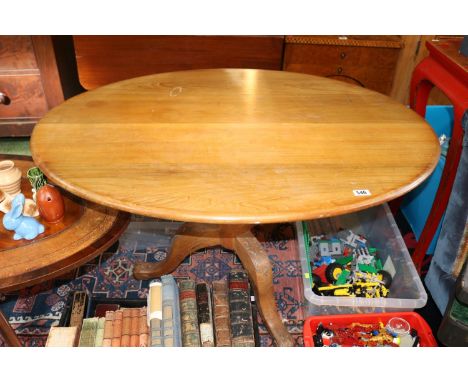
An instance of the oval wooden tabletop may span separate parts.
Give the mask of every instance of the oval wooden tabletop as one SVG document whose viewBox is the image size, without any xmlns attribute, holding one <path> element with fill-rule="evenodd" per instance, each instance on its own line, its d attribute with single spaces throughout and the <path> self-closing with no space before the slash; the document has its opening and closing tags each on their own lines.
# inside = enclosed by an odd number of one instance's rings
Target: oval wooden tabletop
<svg viewBox="0 0 468 382">
<path fill-rule="evenodd" d="M 3 292 L 20 289 L 58 276 L 83 264 L 96 256 L 115 242 L 127 226 L 130 219 L 129 215 L 107 207 L 88 202 L 66 192 L 62 192 L 65 204 L 65 215 L 61 222 L 54 224 L 45 222 L 41 217 L 36 218 L 45 226 L 45 232 L 32 240 L 13 240 L 13 231 L 8 231 L 1 225 L 0 230 L 0 291 Z M 25 177 L 28 168 L 35 165 L 25 157 L 8 157 L 0 156 L 0 159 L 12 159 Z M 26 197 L 31 197 L 30 182 L 25 178 L 22 182 L 22 191 Z M 4 213 L 0 213 L 2 219 Z"/>
<path fill-rule="evenodd" d="M 139 214 L 175 220 L 211 223 L 264 223 L 290 221 L 337 215 L 373 206 L 402 195 L 420 184 L 434 169 L 440 154 L 439 143 L 430 126 L 413 111 L 381 94 L 337 81 L 309 75 L 278 71 L 239 69 L 212 69 L 165 73 L 118 82 L 74 97 L 49 112 L 33 130 L 31 148 L 34 160 L 50 179 L 71 192 L 97 203 Z M 369 195 L 363 197 L 358 190 L 368 190 Z"/>
</svg>

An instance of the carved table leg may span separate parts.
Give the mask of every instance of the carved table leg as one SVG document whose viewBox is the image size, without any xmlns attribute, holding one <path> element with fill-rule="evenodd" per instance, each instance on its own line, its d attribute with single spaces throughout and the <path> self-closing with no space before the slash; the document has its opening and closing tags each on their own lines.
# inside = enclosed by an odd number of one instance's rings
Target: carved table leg
<svg viewBox="0 0 468 382">
<path fill-rule="evenodd" d="M 174 237 L 171 248 L 163 261 L 156 263 L 136 263 L 133 272 L 135 278 L 145 280 L 157 277 L 173 272 L 187 256 L 198 250 L 219 245 L 236 252 L 248 274 L 255 293 L 260 313 L 264 322 L 278 346 L 295 346 L 292 338 L 283 324 L 277 309 L 273 291 L 273 281 L 271 265 L 268 256 L 256 238 L 250 231 L 251 226 L 245 225 L 217 225 L 190 223 L 186 223 L 179 229 Z"/>
<path fill-rule="evenodd" d="M 274 296 L 272 268 L 268 255 L 254 235 L 249 231 L 240 236 L 236 237 L 234 241 L 234 249 L 247 272 L 250 280 L 253 286 L 260 314 L 271 335 L 275 340 L 277 346 L 294 346 L 293 340 L 283 323 L 277 308 Z"/>
<path fill-rule="evenodd" d="M 3 314 L 1 310 L 0 311 L 0 332 L 2 335 L 6 343 L 10 346 L 16 347 L 20 347 L 22 346 L 14 330 L 12 329 L 7 320 Z"/>
</svg>

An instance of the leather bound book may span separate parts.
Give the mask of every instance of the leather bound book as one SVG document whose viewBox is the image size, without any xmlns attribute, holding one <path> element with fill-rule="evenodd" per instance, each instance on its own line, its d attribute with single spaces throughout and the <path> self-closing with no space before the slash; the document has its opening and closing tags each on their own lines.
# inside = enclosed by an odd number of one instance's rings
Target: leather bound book
<svg viewBox="0 0 468 382">
<path fill-rule="evenodd" d="M 148 332 L 149 334 L 149 328 L 147 324 L 147 308 L 145 307 L 141 307 L 139 313 L 139 346 L 142 347 L 147 347 L 148 345 L 149 337 Z"/>
<path fill-rule="evenodd" d="M 87 318 L 83 320 L 81 332 L 79 342 L 79 347 L 94 347 L 95 343 L 95 339 L 97 331 L 98 325 L 98 318 L 92 317 L 94 318 Z"/>
<path fill-rule="evenodd" d="M 227 280 L 223 280 L 219 281 L 213 281 L 212 284 L 213 308 L 213 317 L 215 332 L 216 347 L 232 346 L 231 345 L 230 318 L 229 313 L 228 290 L 228 285 Z"/>
<path fill-rule="evenodd" d="M 45 346 L 48 347 L 75 347 L 78 342 L 78 327 L 51 327 L 49 332 Z"/>
<path fill-rule="evenodd" d="M 182 347 L 181 332 L 179 296 L 179 292 L 177 284 L 173 276 L 171 275 L 163 275 L 161 279 L 163 287 L 162 291 L 163 295 L 162 307 L 163 311 L 163 324 L 164 346 L 167 347 Z"/>
<path fill-rule="evenodd" d="M 138 308 L 132 308 L 131 311 L 131 317 L 130 338 L 130 347 L 138 347 L 139 345 L 139 319 L 140 309 Z"/>
<path fill-rule="evenodd" d="M 197 312 L 197 308 L 195 286 L 195 282 L 191 280 L 183 280 L 179 282 L 179 298 L 181 322 L 182 344 L 185 347 L 194 347 L 201 346 Z"/>
<path fill-rule="evenodd" d="M 247 273 L 243 270 L 230 271 L 229 278 L 229 303 L 230 313 L 231 335 L 232 346 L 237 347 L 243 346 L 246 347 L 254 347 L 255 345 L 252 312 L 250 300 L 250 291 Z"/>
<path fill-rule="evenodd" d="M 148 315 L 150 331 L 150 345 L 153 347 L 159 347 L 164 346 L 163 340 L 162 323 L 162 283 L 158 281 L 152 281 L 149 286 L 148 301 Z"/>
<path fill-rule="evenodd" d="M 118 310 L 114 312 L 113 328 L 112 347 L 119 347 L 121 346 L 121 342 L 123 326 L 123 312 L 122 310 Z"/>
<path fill-rule="evenodd" d="M 105 325 L 105 318 L 103 317 L 99 317 L 98 319 L 98 323 L 95 340 L 95 344 L 94 345 L 95 347 L 99 347 L 103 346 L 104 329 Z"/>
<path fill-rule="evenodd" d="M 107 311 L 105 315 L 104 334 L 103 342 L 102 346 L 104 347 L 108 347 L 112 346 L 113 330 L 113 323 L 115 311 Z"/>
<path fill-rule="evenodd" d="M 254 333 L 255 347 L 260 347 L 261 345 L 259 328 L 258 317 L 258 309 L 255 297 L 255 295 L 250 290 L 251 294 L 250 296 L 252 311 L 253 325 Z"/>
<path fill-rule="evenodd" d="M 86 293 L 82 291 L 75 291 L 73 297 L 72 308 L 70 318 L 69 326 L 75 326 L 80 329 L 81 327 L 88 299 Z"/>
<path fill-rule="evenodd" d="M 212 317 L 210 289 L 206 283 L 197 283 L 196 288 L 197 310 L 201 344 L 204 347 L 214 347 L 214 341 L 213 322 Z"/>
<path fill-rule="evenodd" d="M 120 347 L 128 347 L 130 346 L 130 342 L 131 316 L 131 309 L 123 309 L 122 312 L 122 331 Z"/>
</svg>

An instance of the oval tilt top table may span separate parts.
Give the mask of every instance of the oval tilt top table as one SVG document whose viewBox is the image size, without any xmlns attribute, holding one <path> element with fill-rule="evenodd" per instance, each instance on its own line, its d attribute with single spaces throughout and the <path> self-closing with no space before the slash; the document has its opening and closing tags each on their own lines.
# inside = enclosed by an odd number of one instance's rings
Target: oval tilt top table
<svg viewBox="0 0 468 382">
<path fill-rule="evenodd" d="M 174 237 L 171 250 L 165 260 L 156 264 L 140 263 L 135 266 L 134 276 L 141 279 L 153 278 L 173 271 L 187 255 L 199 249 L 219 245 L 236 252 L 249 275 L 263 320 L 278 345 L 290 347 L 293 343 L 277 312 L 273 293 L 271 265 L 265 251 L 250 231 L 253 224 L 292 221 L 338 215 L 366 208 L 400 196 L 420 184 L 435 168 L 440 150 L 437 138 L 428 124 L 414 112 L 383 95 L 341 82 L 308 75 L 277 71 L 238 69 L 211 69 L 165 73 L 118 82 L 74 97 L 48 113 L 36 127 L 32 135 L 31 148 L 34 160 L 49 178 L 72 193 L 100 204 L 134 213 L 186 222 Z"/>
</svg>

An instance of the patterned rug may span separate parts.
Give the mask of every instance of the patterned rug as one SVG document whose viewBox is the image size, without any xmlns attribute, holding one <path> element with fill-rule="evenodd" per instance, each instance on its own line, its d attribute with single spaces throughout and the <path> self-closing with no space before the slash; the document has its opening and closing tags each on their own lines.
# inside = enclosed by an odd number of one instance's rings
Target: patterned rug
<svg viewBox="0 0 468 382">
<path fill-rule="evenodd" d="M 119 247 L 103 254 L 90 263 L 58 279 L 50 281 L 13 293 L 1 296 L 0 307 L 17 333 L 24 346 L 44 346 L 50 327 L 58 325 L 69 297 L 74 291 L 84 290 L 93 298 L 113 298 L 146 299 L 149 281 L 134 280 L 132 273 L 135 262 L 140 261 L 158 262 L 165 258 L 172 236 L 181 223 L 157 221 L 136 217 L 119 241 Z M 297 346 L 303 346 L 302 329 L 304 317 L 303 308 L 303 292 L 301 270 L 293 224 L 275 224 L 257 226 L 254 233 L 268 254 L 272 265 L 275 296 L 279 310 Z M 200 282 L 209 282 L 226 278 L 230 270 L 243 267 L 234 253 L 219 247 L 199 251 L 186 258 L 173 274 L 178 279 L 190 278 Z M 273 346 L 272 339 L 258 316 L 261 346 Z M 0 336 L 0 346 L 6 345 Z"/>
</svg>

